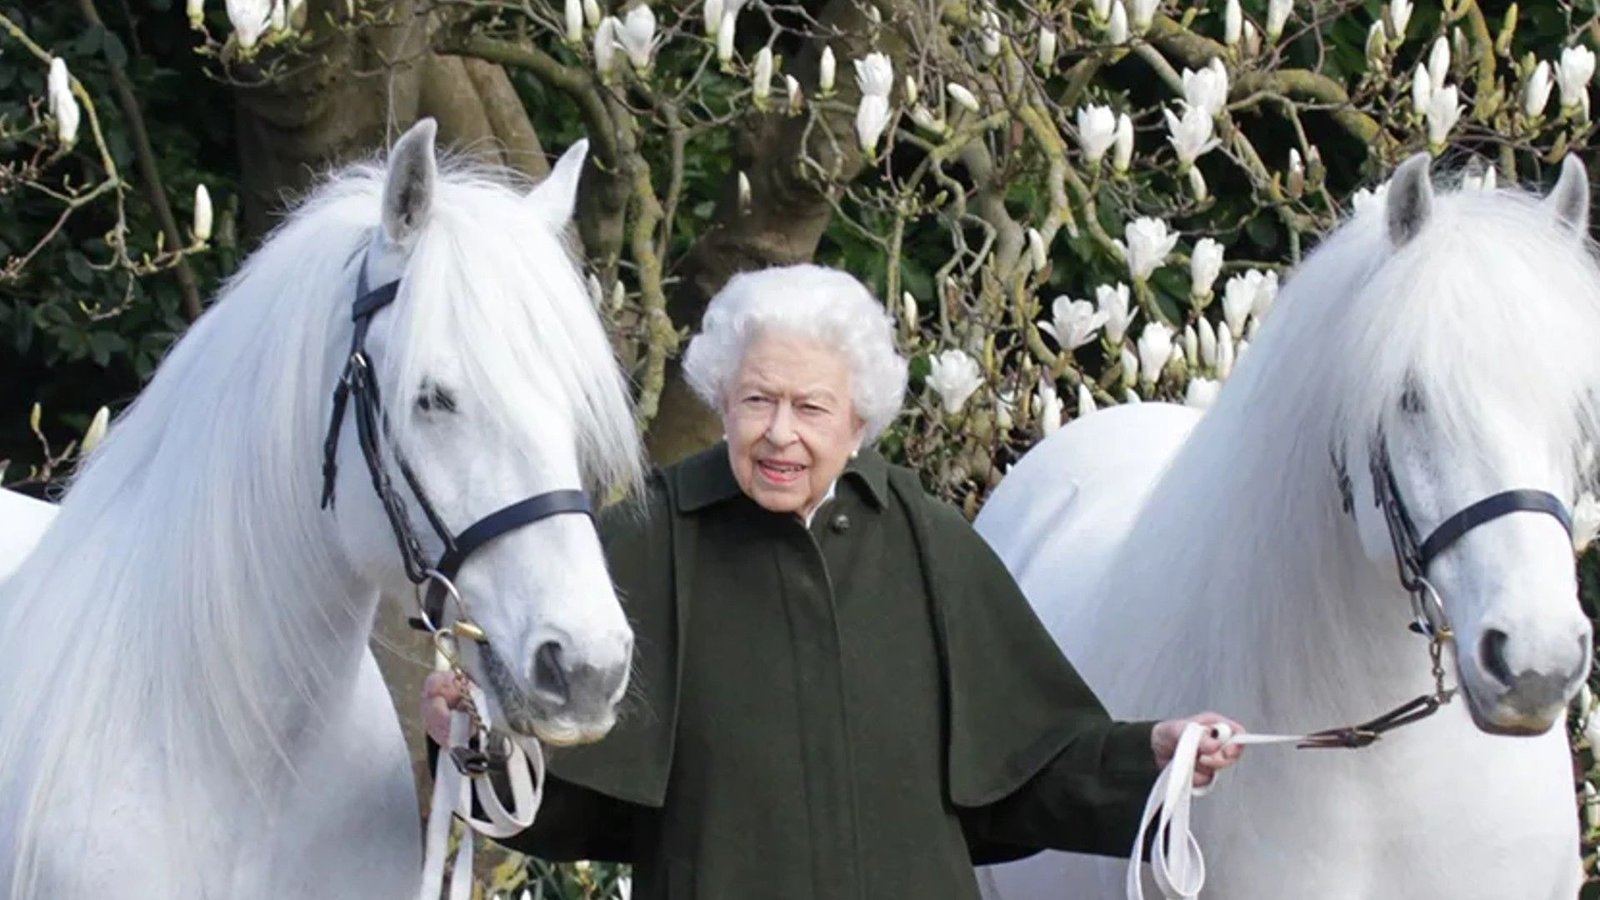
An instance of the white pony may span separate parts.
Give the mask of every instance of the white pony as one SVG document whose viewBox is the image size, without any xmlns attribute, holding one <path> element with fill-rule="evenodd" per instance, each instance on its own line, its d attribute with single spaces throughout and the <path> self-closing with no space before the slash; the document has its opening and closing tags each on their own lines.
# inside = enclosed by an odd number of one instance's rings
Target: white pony
<svg viewBox="0 0 1600 900">
<path fill-rule="evenodd" d="M 602 490 L 636 483 L 641 459 L 624 381 L 560 232 L 571 212 L 584 146 L 577 147 L 529 194 L 487 173 L 437 169 L 432 121 L 422 122 L 397 141 L 386 166 L 357 166 L 331 177 L 244 265 L 213 308 L 188 332 L 88 462 L 43 538 L 0 589 L 0 892 L 11 898 L 415 898 L 420 883 L 421 841 L 413 782 L 397 719 L 366 643 L 380 593 L 410 596 L 395 532 L 379 501 L 351 424 L 337 449 L 336 504 L 320 510 L 324 437 L 352 340 L 352 309 L 362 268 L 374 288 L 400 279 L 397 299 L 374 314 L 366 344 L 382 394 L 380 471 L 393 476 L 404 522 L 433 560 L 442 548 L 399 468 L 406 462 L 446 528 L 456 532 L 511 501 L 561 488 Z M 556 743 L 594 739 L 606 733 L 625 688 L 632 641 L 589 519 L 561 514 L 502 536 L 468 561 L 456 580 L 488 642 L 464 655 L 497 720 Z"/>
<path fill-rule="evenodd" d="M 1570 505 L 1587 477 L 1583 448 L 1596 432 L 1600 379 L 1600 275 L 1587 242 L 1588 180 L 1573 156 L 1547 202 L 1512 191 L 1433 193 L 1424 156 L 1399 168 L 1383 202 L 1340 227 L 1296 270 L 1262 330 L 1207 413 L 1148 403 L 1093 413 L 1040 443 L 1003 480 L 976 523 L 1018 578 L 1049 630 L 1116 717 L 1155 720 L 1197 708 L 1218 709 L 1258 731 L 1297 733 L 1363 722 L 1433 688 L 1426 641 L 1407 630 L 1412 617 L 1384 514 L 1375 501 L 1373 451 L 1386 446 L 1399 495 L 1422 535 L 1476 500 L 1511 488 L 1546 491 Z M 1571 899 L 1579 885 L 1579 840 L 1563 712 L 1590 668 L 1590 626 L 1578 605 L 1571 542 L 1556 516 L 1522 510 L 1481 524 L 1441 553 L 1427 570 L 1454 634 L 1448 677 L 1462 688 L 1455 702 L 1361 751 L 1256 747 L 1195 810 L 1194 831 L 1206 853 L 1209 898 Z M 1007 899 L 1122 896 L 1124 863 L 1051 853 L 982 873 L 987 896 Z"/>
</svg>

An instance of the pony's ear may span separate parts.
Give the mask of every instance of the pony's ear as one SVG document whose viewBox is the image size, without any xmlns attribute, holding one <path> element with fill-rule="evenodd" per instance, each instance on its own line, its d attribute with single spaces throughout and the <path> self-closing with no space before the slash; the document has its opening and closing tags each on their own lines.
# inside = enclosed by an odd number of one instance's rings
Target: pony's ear
<svg viewBox="0 0 1600 900">
<path fill-rule="evenodd" d="M 431 206 L 437 174 L 435 153 L 436 123 L 432 118 L 424 118 L 411 127 L 394 145 L 388 157 L 387 174 L 383 194 L 382 223 L 385 239 L 399 246 L 408 246 L 414 239 Z"/>
<path fill-rule="evenodd" d="M 573 215 L 579 184 L 589 145 L 588 139 L 581 139 L 572 145 L 561 157 L 544 180 L 529 192 L 527 199 L 538 215 L 556 229 L 564 228 Z"/>
<path fill-rule="evenodd" d="M 1428 153 L 1418 153 L 1400 165 L 1392 177 L 1386 195 L 1386 216 L 1388 235 L 1393 246 L 1398 249 L 1415 237 L 1423 229 L 1431 214 L 1433 194 L 1429 171 L 1430 159 Z"/>
<path fill-rule="evenodd" d="M 1569 153 L 1563 161 L 1558 181 L 1543 203 L 1544 207 L 1562 224 L 1580 238 L 1588 234 L 1590 202 L 1590 183 L 1586 168 L 1576 153 Z"/>
</svg>

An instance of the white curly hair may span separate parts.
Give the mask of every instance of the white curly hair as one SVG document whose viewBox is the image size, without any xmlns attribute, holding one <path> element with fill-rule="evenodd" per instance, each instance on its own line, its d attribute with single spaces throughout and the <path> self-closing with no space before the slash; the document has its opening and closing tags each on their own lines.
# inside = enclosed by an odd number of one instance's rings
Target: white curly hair
<svg viewBox="0 0 1600 900">
<path fill-rule="evenodd" d="M 808 263 L 742 273 L 733 277 L 710 301 L 699 333 L 690 341 L 682 361 L 688 384 L 709 407 L 721 414 L 724 410 L 728 385 L 740 366 L 752 339 L 771 332 L 812 340 L 839 353 L 850 368 L 853 409 L 865 425 L 864 442 L 871 444 L 901 409 L 907 382 L 907 362 L 895 349 L 892 320 L 884 308 L 858 280 L 844 272 Z"/>
</svg>

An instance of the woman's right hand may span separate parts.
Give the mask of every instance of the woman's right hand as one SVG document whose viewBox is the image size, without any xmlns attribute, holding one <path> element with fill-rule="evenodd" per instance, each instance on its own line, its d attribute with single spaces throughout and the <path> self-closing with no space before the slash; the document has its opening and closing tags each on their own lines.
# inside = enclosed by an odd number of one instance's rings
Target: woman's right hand
<svg viewBox="0 0 1600 900">
<path fill-rule="evenodd" d="M 446 671 L 435 671 L 428 676 L 423 685 L 421 712 L 427 733 L 441 747 L 448 747 L 452 709 L 463 708 L 468 699 L 460 689 L 460 683 L 454 673 Z"/>
</svg>

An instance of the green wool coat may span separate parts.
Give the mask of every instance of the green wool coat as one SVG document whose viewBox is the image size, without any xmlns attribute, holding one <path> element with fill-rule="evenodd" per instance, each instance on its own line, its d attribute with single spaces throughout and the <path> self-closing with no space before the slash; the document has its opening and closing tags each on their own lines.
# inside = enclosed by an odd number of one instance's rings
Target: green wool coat
<svg viewBox="0 0 1600 900">
<path fill-rule="evenodd" d="M 615 730 L 599 744 L 551 753 L 544 805 L 534 826 L 506 843 L 540 858 L 627 861 L 635 866 L 633 896 L 642 900 L 801 898 L 971 900 L 979 895 L 970 864 L 1015 858 L 1045 847 L 1126 856 L 1155 776 L 1149 723 L 1114 723 L 1044 630 L 1000 561 L 956 510 L 925 495 L 915 475 L 865 450 L 851 464 L 809 527 L 793 515 L 769 513 L 740 492 L 721 444 L 651 477 L 644 504 L 608 510 L 600 526 L 606 554 L 636 636 L 634 688 Z"/>
</svg>

